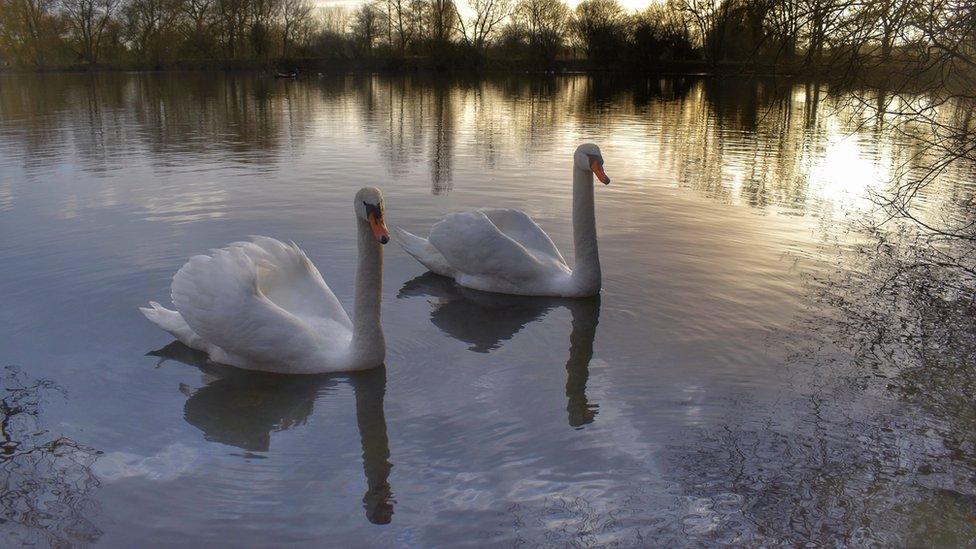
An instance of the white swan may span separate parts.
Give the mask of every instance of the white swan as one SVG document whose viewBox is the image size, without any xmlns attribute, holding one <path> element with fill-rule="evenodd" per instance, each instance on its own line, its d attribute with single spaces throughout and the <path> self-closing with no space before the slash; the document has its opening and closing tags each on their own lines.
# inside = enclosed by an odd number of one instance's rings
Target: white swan
<svg viewBox="0 0 976 549">
<path fill-rule="evenodd" d="M 380 321 L 382 270 L 382 245 L 389 241 L 389 235 L 384 222 L 384 206 L 381 192 L 374 188 L 363 188 L 355 196 L 359 256 L 356 280 L 353 321 L 347 314 L 316 268 L 300 248 L 266 237 L 252 237 L 252 242 L 238 242 L 206 255 L 193 256 L 174 276 L 171 289 L 175 312 L 150 301 L 150 307 L 140 309 L 147 318 L 188 346 L 207 353 L 213 361 L 246 369 L 293 374 L 310 374 L 367 369 L 381 365 L 385 357 L 385 343 Z"/>
<path fill-rule="evenodd" d="M 603 169 L 603 156 L 595 144 L 582 144 L 574 152 L 573 189 L 573 226 L 576 263 L 574 268 L 570 268 L 547 234 L 523 211 L 512 209 L 485 209 L 448 215 L 432 226 L 428 240 L 417 236 L 397 227 L 398 241 L 405 250 L 432 272 L 452 278 L 461 286 L 484 291 L 521 295 L 571 297 L 598 295 L 602 286 L 594 210 L 593 175 L 605 184 L 611 183 Z"/>
</svg>

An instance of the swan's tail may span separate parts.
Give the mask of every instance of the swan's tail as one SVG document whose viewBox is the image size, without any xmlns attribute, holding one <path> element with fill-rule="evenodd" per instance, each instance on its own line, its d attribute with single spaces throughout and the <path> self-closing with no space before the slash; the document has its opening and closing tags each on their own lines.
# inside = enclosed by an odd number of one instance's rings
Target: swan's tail
<svg viewBox="0 0 976 549">
<path fill-rule="evenodd" d="M 185 345 L 194 349 L 206 352 L 207 347 L 203 340 L 195 333 L 185 321 L 179 312 L 167 309 L 163 307 L 157 302 L 149 301 L 149 307 L 140 307 L 139 309 L 148 319 L 161 328 L 172 335 Z"/>
<path fill-rule="evenodd" d="M 397 237 L 397 242 L 405 251 L 434 273 L 444 276 L 453 277 L 454 270 L 440 252 L 430 244 L 429 240 L 417 236 L 410 233 L 399 227 L 394 227 Z"/>
</svg>

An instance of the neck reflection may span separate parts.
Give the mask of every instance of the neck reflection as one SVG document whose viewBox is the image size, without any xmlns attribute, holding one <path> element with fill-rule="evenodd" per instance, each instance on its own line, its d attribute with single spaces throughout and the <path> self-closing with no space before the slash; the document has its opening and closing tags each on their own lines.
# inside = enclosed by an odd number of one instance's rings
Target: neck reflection
<svg viewBox="0 0 976 549">
<path fill-rule="evenodd" d="M 572 315 L 569 356 L 565 366 L 567 374 L 566 388 L 568 425 L 578 428 L 593 422 L 598 411 L 598 405 L 590 401 L 586 393 L 589 376 L 589 364 L 593 355 L 593 346 L 600 313 L 600 296 L 578 299 L 515 296 L 477 291 L 457 286 L 452 280 L 428 272 L 405 283 L 398 293 L 398 298 L 425 296 L 431 300 L 431 322 L 447 335 L 470 345 L 469 350 L 481 353 L 487 353 L 500 347 L 501 343 L 510 339 L 527 325 L 540 319 L 556 307 L 567 307 Z"/>
<path fill-rule="evenodd" d="M 391 523 L 395 502 L 388 479 L 392 466 L 384 410 L 386 378 L 385 366 L 366 371 L 342 375 L 289 376 L 247 371 L 210 362 L 206 355 L 175 341 L 160 349 L 147 354 L 161 358 L 160 362 L 173 360 L 199 368 L 203 374 L 205 385 L 194 391 L 182 384 L 180 390 L 188 397 L 184 407 L 184 420 L 201 430 L 206 440 L 234 446 L 248 452 L 270 452 L 271 434 L 305 425 L 313 410 L 316 399 L 345 382 L 351 385 L 355 395 L 357 420 L 363 455 L 363 467 L 367 485 L 363 500 L 367 520 L 375 524 Z"/>
<path fill-rule="evenodd" d="M 586 394 L 586 388 L 589 377 L 589 364 L 593 355 L 593 345 L 599 319 L 601 298 L 597 295 L 589 298 L 570 300 L 566 305 L 572 313 L 572 331 L 570 337 L 570 355 L 566 365 L 567 376 L 566 387 L 568 422 L 572 427 L 580 427 L 593 422 L 598 412 L 598 405 L 589 401 Z"/>
</svg>

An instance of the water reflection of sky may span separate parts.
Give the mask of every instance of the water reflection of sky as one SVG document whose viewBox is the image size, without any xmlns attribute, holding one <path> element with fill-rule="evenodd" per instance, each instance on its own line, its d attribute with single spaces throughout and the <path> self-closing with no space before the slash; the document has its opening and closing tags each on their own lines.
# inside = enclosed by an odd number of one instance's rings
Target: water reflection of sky
<svg viewBox="0 0 976 549">
<path fill-rule="evenodd" d="M 174 74 L 23 75 L 0 86 L 0 254 L 5 307 L 0 308 L 0 361 L 58 381 L 70 398 L 50 404 L 49 416 L 72 437 L 105 452 L 93 468 L 100 477 L 98 524 L 108 544 L 196 541 L 303 543 L 322 539 L 432 545 L 452 540 L 563 542 L 762 542 L 767 531 L 796 540 L 906 540 L 914 519 L 932 525 L 923 499 L 955 514 L 964 501 L 934 487 L 969 495 L 959 483 L 969 453 L 946 457 L 939 447 L 965 424 L 957 407 L 922 405 L 863 380 L 875 365 L 889 376 L 926 362 L 889 340 L 892 310 L 867 304 L 891 267 L 865 260 L 856 221 L 871 207 L 868 195 L 917 152 L 916 145 L 811 87 L 734 80 L 660 79 L 622 81 L 609 77 L 447 79 L 353 75 L 287 82 L 257 76 Z M 382 385 L 338 377 L 299 387 L 210 371 L 193 359 L 163 361 L 145 354 L 170 342 L 134 310 L 150 298 L 165 301 L 171 275 L 187 257 L 255 233 L 293 239 L 305 248 L 344 304 L 350 305 L 355 265 L 349 202 L 356 188 L 373 183 L 386 191 L 389 223 L 421 232 L 443 212 L 479 206 L 519 206 L 533 215 L 571 259 L 569 152 L 585 139 L 601 144 L 614 184 L 595 190 L 605 289 L 596 307 L 552 302 L 501 303 L 422 277 L 422 269 L 395 247 L 387 247 L 383 318 L 390 350 Z M 969 174 L 953 171 L 925 197 L 934 207 L 964 192 Z M 947 460 L 936 482 L 919 483 L 896 467 L 916 472 L 937 459 Z M 868 365 L 864 343 L 877 341 L 892 354 Z M 865 516 L 884 524 L 893 537 L 857 530 Z"/>
</svg>

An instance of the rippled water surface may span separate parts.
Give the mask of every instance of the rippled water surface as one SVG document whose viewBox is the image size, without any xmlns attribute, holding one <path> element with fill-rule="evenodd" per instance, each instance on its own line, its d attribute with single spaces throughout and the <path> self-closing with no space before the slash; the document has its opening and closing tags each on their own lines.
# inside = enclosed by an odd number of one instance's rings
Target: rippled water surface
<svg viewBox="0 0 976 549">
<path fill-rule="evenodd" d="M 249 75 L 172 73 L 0 77 L 0 349 L 5 405 L 2 532 L 21 542 L 138 546 L 188 543 L 226 546 L 361 545 L 694 545 L 724 543 L 967 544 L 976 536 L 973 341 L 967 304 L 909 285 L 891 290 L 886 283 L 897 269 L 880 236 L 862 228 L 877 192 L 912 152 L 912 143 L 806 87 L 751 81 L 678 79 L 621 82 L 583 76 L 471 80 L 372 76 L 333 76 L 290 82 Z M 359 375 L 294 378 L 255 375 L 214 364 L 173 342 L 136 311 L 151 298 L 167 303 L 171 276 L 189 256 L 257 233 L 294 241 L 305 249 L 344 305 L 351 308 L 355 255 L 352 196 L 362 185 L 379 185 L 386 195 L 388 223 L 421 233 L 442 213 L 483 206 L 521 207 L 538 220 L 571 262 L 571 153 L 584 140 L 600 144 L 613 185 L 594 189 L 605 291 L 593 300 L 524 299 L 468 292 L 427 273 L 395 245 L 386 246 L 383 312 L 388 351 L 386 367 Z M 972 174 L 955 169 L 926 198 L 934 210 L 971 191 Z"/>
</svg>

